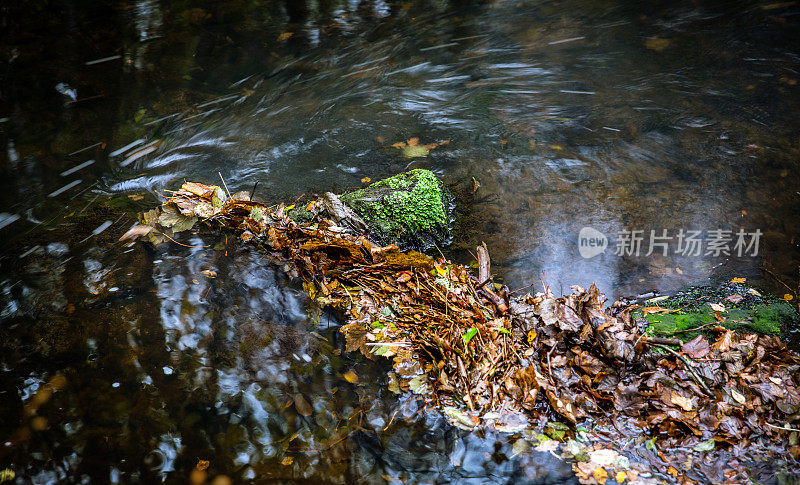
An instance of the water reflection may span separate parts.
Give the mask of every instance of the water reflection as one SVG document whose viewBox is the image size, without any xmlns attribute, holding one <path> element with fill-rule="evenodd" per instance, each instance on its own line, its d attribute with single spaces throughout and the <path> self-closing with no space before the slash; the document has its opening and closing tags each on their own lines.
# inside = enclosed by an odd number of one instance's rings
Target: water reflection
<svg viewBox="0 0 800 485">
<path fill-rule="evenodd" d="M 388 366 L 344 353 L 335 319 L 316 308 L 274 268 L 265 266 L 258 255 L 246 249 L 209 250 L 211 241 L 192 236 L 184 242 L 191 248 L 164 248 L 153 252 L 136 243 L 120 253 L 111 238 L 84 246 L 72 241 L 38 249 L 22 260 L 29 278 L 12 286 L 3 281 L 4 323 L 2 329 L 4 424 L 0 459 L 28 483 L 73 482 L 183 482 L 200 459 L 211 461 L 207 476 L 223 475 L 234 480 L 306 480 L 333 482 L 384 482 L 384 477 L 421 481 L 441 479 L 507 479 L 520 475 L 532 480 L 569 476 L 569 467 L 546 454 L 533 453 L 512 461 L 514 437 L 499 434 L 481 437 L 455 430 L 441 417 L 422 408 L 413 396 L 394 396 L 385 386 Z"/>
<path fill-rule="evenodd" d="M 540 271 L 555 292 L 596 280 L 606 292 L 624 296 L 654 289 L 666 290 L 718 273 L 761 279 L 761 266 L 792 282 L 800 263 L 797 134 L 798 7 L 792 4 L 673 3 L 665 6 L 582 0 L 566 2 L 222 2 L 135 1 L 88 7 L 63 0 L 43 6 L 7 5 L 0 8 L 0 57 L 4 74 L 0 102 L 0 236 L 3 240 L 0 262 L 0 443 L 0 467 L 12 466 L 24 482 L 184 482 L 200 459 L 209 460 L 208 480 L 222 474 L 237 481 L 567 481 L 565 465 L 537 453 L 514 454 L 517 436 L 468 434 L 451 428 L 409 396 L 395 396 L 384 388 L 387 366 L 343 353 L 334 318 L 319 311 L 276 269 L 264 266 L 256 253 L 211 236 L 194 236 L 155 250 L 115 243 L 139 212 L 185 178 L 216 182 L 218 171 L 232 191 L 250 189 L 257 180 L 261 198 L 277 201 L 324 190 L 341 190 L 413 167 L 431 168 L 449 182 L 462 200 L 452 256 L 469 263 L 469 249 L 486 240 L 495 266 L 512 288 L 539 281 Z M 759 258 L 660 256 L 580 258 L 576 235 L 586 225 L 612 237 L 624 229 L 762 229 L 764 237 Z M 424 158 L 404 159 L 390 144 L 416 136 L 427 142 L 451 141 Z M 350 370 L 359 377 L 354 384 L 343 377 Z"/>
</svg>

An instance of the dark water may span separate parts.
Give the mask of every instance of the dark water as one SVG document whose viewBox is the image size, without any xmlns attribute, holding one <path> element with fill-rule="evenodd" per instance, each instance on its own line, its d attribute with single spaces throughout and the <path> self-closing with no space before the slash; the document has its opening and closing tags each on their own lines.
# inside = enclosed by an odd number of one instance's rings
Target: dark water
<svg viewBox="0 0 800 485">
<path fill-rule="evenodd" d="M 432 169 L 451 185 L 463 203 L 457 215 L 458 234 L 449 255 L 468 264 L 470 247 L 486 241 L 498 272 L 512 288 L 545 280 L 557 292 L 594 281 L 613 297 L 671 289 L 715 275 L 744 277 L 782 295 L 798 282 L 800 222 L 800 3 L 696 2 L 462 2 L 188 2 L 11 2 L 0 5 L 0 239 L 0 467 L 15 470 L 19 482 L 186 483 L 198 460 L 210 460 L 207 477 L 227 476 L 235 481 L 376 482 L 569 481 L 569 467 L 549 455 L 519 451 L 519 435 L 459 432 L 411 397 L 386 391 L 386 365 L 343 352 L 336 321 L 316 308 L 278 270 L 264 266 L 258 255 L 221 238 L 189 236 L 155 249 L 115 242 L 141 211 L 186 179 L 219 184 L 219 171 L 231 191 L 249 189 L 257 180 L 262 198 L 277 201 L 326 190 L 342 190 L 413 167 Z M 739 256 L 717 257 L 703 254 L 715 229 L 762 233 L 757 256 Z M 702 255 L 676 254 L 677 240 L 645 257 L 650 231 L 702 230 Z M 578 232 L 587 225 L 610 237 L 608 250 L 588 260 L 580 256 Z M 405 160 L 391 144 L 413 137 L 428 143 L 450 141 L 425 157 Z M 613 252 L 623 230 L 645 231 L 641 255 L 618 256 Z"/>
</svg>

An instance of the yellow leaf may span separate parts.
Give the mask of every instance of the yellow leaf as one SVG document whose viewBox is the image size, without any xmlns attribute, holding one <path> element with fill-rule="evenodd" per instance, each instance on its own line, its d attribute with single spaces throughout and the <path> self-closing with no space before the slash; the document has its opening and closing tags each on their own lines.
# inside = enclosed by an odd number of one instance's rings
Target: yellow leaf
<svg viewBox="0 0 800 485">
<path fill-rule="evenodd" d="M 441 277 L 445 277 L 447 274 L 447 269 L 442 267 L 436 266 L 436 270 L 437 274 Z"/>
<path fill-rule="evenodd" d="M 287 40 L 293 36 L 295 34 L 292 32 L 286 32 L 279 35 L 277 40 L 280 42 Z"/>
<path fill-rule="evenodd" d="M 419 142 L 419 138 L 417 137 L 411 137 L 407 142 L 408 146 L 410 147 L 417 146 Z"/>
<path fill-rule="evenodd" d="M 784 300 L 787 301 L 791 301 L 793 299 L 793 295 L 789 294 L 785 294 L 783 297 Z"/>
<path fill-rule="evenodd" d="M 284 208 L 286 209 L 284 210 L 288 211 L 294 208 L 295 208 L 295 204 L 293 204 Z"/>
<path fill-rule="evenodd" d="M 349 383 L 353 383 L 353 384 L 358 382 L 358 377 L 357 375 L 354 371 L 350 370 L 343 374 L 343 376 Z"/>
<path fill-rule="evenodd" d="M 210 463 L 208 460 L 198 460 L 196 467 L 199 470 L 205 470 L 209 467 Z"/>
<path fill-rule="evenodd" d="M 370 177 L 365 177 L 361 179 L 361 182 L 364 183 L 369 183 L 371 181 Z"/>
<path fill-rule="evenodd" d="M 615 478 L 618 483 L 622 483 L 626 480 L 627 476 L 627 474 L 623 471 L 618 471 Z"/>
<path fill-rule="evenodd" d="M 731 283 L 742 284 L 746 282 L 746 278 L 736 277 L 730 281 Z"/>
<path fill-rule="evenodd" d="M 291 456 L 287 456 L 282 459 L 281 464 L 285 466 L 289 466 L 292 465 L 293 461 L 293 457 Z"/>
<path fill-rule="evenodd" d="M 608 475 L 604 468 L 600 467 L 597 467 L 592 473 L 593 477 L 600 485 L 604 485 L 608 478 Z"/>
</svg>

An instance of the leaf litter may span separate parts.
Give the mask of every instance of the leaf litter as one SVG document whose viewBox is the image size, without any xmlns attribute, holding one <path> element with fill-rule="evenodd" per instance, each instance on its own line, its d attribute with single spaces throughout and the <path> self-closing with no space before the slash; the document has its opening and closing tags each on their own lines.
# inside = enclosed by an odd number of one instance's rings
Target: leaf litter
<svg viewBox="0 0 800 485">
<path fill-rule="evenodd" d="M 164 235 L 196 227 L 198 220 L 217 229 L 235 231 L 242 240 L 256 245 L 291 277 L 300 278 L 312 299 L 341 313 L 347 351 L 359 351 L 370 359 L 387 358 L 394 362 L 389 384 L 392 391 L 413 391 L 446 415 L 452 424 L 466 430 L 482 427 L 519 434 L 535 448 L 570 459 L 581 483 L 629 482 L 633 483 L 750 481 L 756 471 L 767 465 L 767 473 L 800 472 L 798 426 L 800 419 L 800 356 L 777 337 L 740 333 L 715 325 L 711 342 L 701 335 L 688 342 L 645 335 L 643 322 L 630 316 L 638 306 L 618 301 L 609 306 L 597 287 L 572 286 L 572 294 L 556 298 L 550 290 L 511 299 L 506 288 L 484 284 L 469 268 L 417 252 L 373 244 L 367 236 L 336 225 L 321 203 L 308 203 L 302 224 L 290 218 L 284 205 L 270 208 L 241 193 L 228 197 L 219 187 L 187 182 L 160 207 L 142 215 L 140 228 L 125 238 L 141 237 L 157 244 Z M 312 407 L 300 393 L 292 400 L 300 415 L 309 415 Z M 344 375 L 349 382 L 358 381 L 354 373 Z"/>
</svg>

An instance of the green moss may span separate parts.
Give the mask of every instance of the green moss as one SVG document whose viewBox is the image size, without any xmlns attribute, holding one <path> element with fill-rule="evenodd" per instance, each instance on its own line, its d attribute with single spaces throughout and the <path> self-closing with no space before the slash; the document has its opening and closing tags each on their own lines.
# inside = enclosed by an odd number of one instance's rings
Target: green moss
<svg viewBox="0 0 800 485">
<path fill-rule="evenodd" d="M 447 195 L 441 184 L 433 173 L 427 170 L 415 169 L 377 182 L 363 189 L 343 194 L 340 199 L 353 209 L 370 227 L 377 239 L 384 243 L 392 242 L 417 246 L 429 246 L 431 242 L 440 242 L 449 236 L 448 224 L 449 220 Z"/>
</svg>

